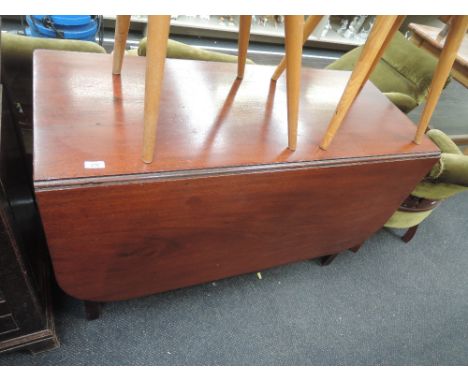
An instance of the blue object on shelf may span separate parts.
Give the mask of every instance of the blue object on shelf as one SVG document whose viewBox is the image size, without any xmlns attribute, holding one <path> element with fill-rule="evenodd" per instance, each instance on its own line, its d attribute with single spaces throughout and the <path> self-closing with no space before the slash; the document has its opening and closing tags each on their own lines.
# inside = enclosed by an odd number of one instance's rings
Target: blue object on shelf
<svg viewBox="0 0 468 382">
<path fill-rule="evenodd" d="M 95 41 L 95 37 L 100 25 L 97 19 L 88 15 L 56 15 L 52 16 L 44 15 L 25 16 L 28 26 L 25 31 L 26 35 L 35 37 L 58 38 L 84 40 Z"/>
</svg>

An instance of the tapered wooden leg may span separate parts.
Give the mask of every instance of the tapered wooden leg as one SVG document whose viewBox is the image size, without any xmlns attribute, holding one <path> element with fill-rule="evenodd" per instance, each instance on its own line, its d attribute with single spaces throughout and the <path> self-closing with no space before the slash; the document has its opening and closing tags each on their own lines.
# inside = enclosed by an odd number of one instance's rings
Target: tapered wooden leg
<svg viewBox="0 0 468 382">
<path fill-rule="evenodd" d="M 320 265 L 323 266 L 328 266 L 338 255 L 339 254 L 335 254 L 331 255 L 325 256 L 320 257 Z"/>
<path fill-rule="evenodd" d="M 101 314 L 102 310 L 102 305 L 100 302 L 90 301 L 83 301 L 84 305 L 85 312 L 87 320 L 94 320 L 99 318 Z"/>
<path fill-rule="evenodd" d="M 127 39 L 130 23 L 130 15 L 121 15 L 116 17 L 115 35 L 114 40 L 113 62 L 113 66 L 112 73 L 117 75 L 121 73 L 122 64 L 126 46 Z"/>
<path fill-rule="evenodd" d="M 290 15 L 285 17 L 285 46 L 287 71 L 286 69 L 287 93 L 288 127 L 288 149 L 295 151 L 297 144 L 297 131 L 299 112 L 300 89 L 301 75 L 302 49 L 302 40 L 304 24 L 304 20 L 302 15 Z"/>
<path fill-rule="evenodd" d="M 385 41 L 388 35 L 392 29 L 398 16 L 377 16 L 375 23 L 363 48 L 360 56 L 352 73 L 341 98 L 339 102 L 336 110 L 329 124 L 324 137 L 320 145 L 322 149 L 326 150 L 329 146 L 347 114 L 351 106 L 358 94 L 364 82 L 369 75 L 369 71 L 376 60 L 380 59 L 379 54 L 383 53 L 380 48 Z"/>
<path fill-rule="evenodd" d="M 252 17 L 251 15 L 241 15 L 240 18 L 239 30 L 238 51 L 238 65 L 237 78 L 242 79 L 244 75 L 245 68 L 249 43 L 250 32 Z"/>
<path fill-rule="evenodd" d="M 414 236 L 418 228 L 418 225 L 412 227 L 410 227 L 402 237 L 402 241 L 403 241 L 406 243 L 408 243 Z"/>
<path fill-rule="evenodd" d="M 313 16 L 309 16 L 306 21 L 304 25 L 303 40 L 302 44 L 304 45 L 310 35 L 315 29 L 323 17 L 323 15 L 315 15 Z M 283 57 L 280 63 L 277 67 L 272 77 L 272 80 L 276 81 L 282 74 L 286 67 L 286 57 Z"/>
<path fill-rule="evenodd" d="M 142 161 L 149 164 L 153 161 L 157 127 L 160 108 L 160 101 L 167 47 L 167 43 L 169 34 L 170 20 L 170 15 L 165 15 L 161 16 L 148 16 L 148 27 L 146 61 L 145 97 L 144 106 L 144 127 L 143 146 Z"/>
<path fill-rule="evenodd" d="M 361 85 L 360 89 L 361 91 L 365 84 L 369 79 L 379 62 L 381 58 L 385 52 L 389 44 L 393 38 L 395 34 L 399 29 L 406 16 L 399 15 L 395 20 L 394 23 L 386 37 L 378 53 L 375 57 L 369 70 L 362 84 Z"/>
<path fill-rule="evenodd" d="M 454 16 L 444 46 L 440 55 L 436 69 L 434 73 L 429 92 L 424 109 L 422 113 L 414 141 L 415 143 L 420 144 L 423 136 L 425 133 L 430 120 L 438 102 L 439 98 L 457 56 L 458 50 L 464 38 L 468 23 L 468 16 Z"/>
</svg>

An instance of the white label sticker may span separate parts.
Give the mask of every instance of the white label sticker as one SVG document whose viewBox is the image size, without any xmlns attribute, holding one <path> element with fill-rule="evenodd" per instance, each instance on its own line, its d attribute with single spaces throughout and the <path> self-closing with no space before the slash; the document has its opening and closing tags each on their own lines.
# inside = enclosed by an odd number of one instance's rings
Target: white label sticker
<svg viewBox="0 0 468 382">
<path fill-rule="evenodd" d="M 84 161 L 84 168 L 87 169 L 100 169 L 105 168 L 105 162 L 103 161 Z"/>
</svg>

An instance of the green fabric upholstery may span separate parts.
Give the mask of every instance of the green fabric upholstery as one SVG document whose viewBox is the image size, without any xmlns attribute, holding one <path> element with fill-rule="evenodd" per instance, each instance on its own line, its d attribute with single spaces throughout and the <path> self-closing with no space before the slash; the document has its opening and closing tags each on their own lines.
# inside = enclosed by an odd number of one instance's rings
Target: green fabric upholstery
<svg viewBox="0 0 468 382">
<path fill-rule="evenodd" d="M 422 101 L 425 97 L 432 81 L 433 75 L 437 65 L 438 60 L 426 51 L 418 47 L 414 44 L 406 39 L 400 32 L 397 32 L 385 52 L 382 59 L 399 74 L 404 77 L 414 85 L 418 90 L 419 101 Z"/>
<path fill-rule="evenodd" d="M 406 113 L 410 111 L 420 104 L 426 97 L 437 64 L 437 60 L 427 52 L 410 42 L 399 32 L 397 32 L 385 52 L 382 58 L 369 79 L 401 110 Z M 353 70 L 355 65 L 362 50 L 362 47 L 358 47 L 347 53 L 327 67 L 327 69 L 342 70 Z"/>
<path fill-rule="evenodd" d="M 431 129 L 427 134 L 430 139 L 439 147 L 442 153 L 438 163 L 435 164 L 426 178 L 416 186 L 411 195 L 421 198 L 436 200 L 443 200 L 464 191 L 468 190 L 468 156 L 465 156 L 452 140 L 446 134 L 439 130 Z M 433 212 L 432 211 L 416 212 L 396 211 L 384 226 L 390 228 L 409 228 L 419 224 Z"/>
<path fill-rule="evenodd" d="M 450 137 L 440 130 L 436 129 L 431 129 L 427 132 L 427 136 L 441 149 L 442 153 L 456 154 L 463 155 L 463 154 L 459 147 L 454 143 Z"/>
<path fill-rule="evenodd" d="M 385 223 L 385 227 L 389 228 L 400 229 L 406 229 L 418 225 L 434 211 L 432 210 L 428 211 L 420 212 L 412 212 L 396 211 L 389 220 Z"/>
<path fill-rule="evenodd" d="M 465 156 L 455 143 L 442 131 L 435 129 L 431 129 L 427 134 L 430 139 L 440 148 L 442 152 L 440 160 L 432 169 L 428 176 L 431 180 L 436 182 L 456 185 L 468 187 L 468 156 Z"/>
<path fill-rule="evenodd" d="M 387 92 L 385 93 L 384 93 L 391 102 L 395 105 L 404 113 L 408 113 L 412 110 L 418 106 L 418 104 L 416 100 L 412 97 L 406 94 L 395 92 Z"/>
<path fill-rule="evenodd" d="M 106 53 L 105 49 L 96 43 L 88 41 L 70 40 L 64 39 L 44 38 L 28 37 L 10 33 L 2 33 L 1 40 L 2 42 L 1 47 L 2 61 L 4 66 L 19 66 L 23 69 L 28 70 L 32 67 L 32 60 L 34 49 L 43 49 L 60 50 L 86 52 Z"/>
<path fill-rule="evenodd" d="M 439 163 L 436 170 L 431 172 L 429 176 L 439 182 L 458 185 L 468 187 L 468 157 L 463 155 L 455 154 L 442 153 Z"/>
<path fill-rule="evenodd" d="M 176 41 L 170 39 L 168 40 L 167 55 L 168 58 L 185 59 L 207 61 L 228 62 L 237 63 L 237 56 L 204 50 Z M 139 42 L 138 53 L 139 56 L 146 56 L 147 39 L 144 38 Z M 253 63 L 253 61 L 247 58 L 247 63 Z"/>
<path fill-rule="evenodd" d="M 455 195 L 468 189 L 464 186 L 455 184 L 441 183 L 436 183 L 428 181 L 421 181 L 416 187 L 411 194 L 417 197 L 435 200 L 443 200 Z"/>
</svg>

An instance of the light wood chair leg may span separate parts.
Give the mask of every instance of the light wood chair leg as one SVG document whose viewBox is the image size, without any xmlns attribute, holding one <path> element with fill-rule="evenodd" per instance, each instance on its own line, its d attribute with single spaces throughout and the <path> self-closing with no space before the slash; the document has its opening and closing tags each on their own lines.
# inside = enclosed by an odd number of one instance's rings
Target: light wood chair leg
<svg viewBox="0 0 468 382">
<path fill-rule="evenodd" d="M 315 29 L 323 17 L 323 15 L 315 15 L 313 16 L 309 16 L 306 21 L 304 25 L 303 38 L 303 46 L 310 35 Z M 280 63 L 277 67 L 272 77 L 272 80 L 276 81 L 282 74 L 286 67 L 286 57 L 283 57 Z"/>
<path fill-rule="evenodd" d="M 238 51 L 238 63 L 237 78 L 242 79 L 244 75 L 245 68 L 249 43 L 250 32 L 252 17 L 251 15 L 241 15 L 240 18 L 239 28 Z"/>
<path fill-rule="evenodd" d="M 285 47 L 287 71 L 286 69 L 287 95 L 288 125 L 288 149 L 295 151 L 297 144 L 297 132 L 299 112 L 300 91 L 302 52 L 302 40 L 304 24 L 304 20 L 302 15 L 289 15 L 285 17 Z"/>
<path fill-rule="evenodd" d="M 114 40 L 113 62 L 113 66 L 112 73 L 118 75 L 121 73 L 122 64 L 126 46 L 127 39 L 130 23 L 130 15 L 121 15 L 116 17 L 115 35 Z"/>
<path fill-rule="evenodd" d="M 397 17 L 384 42 L 381 47 L 379 52 L 374 59 L 370 68 L 361 86 L 360 92 L 364 86 L 369 79 L 379 62 L 381 58 L 385 52 L 389 44 L 393 38 L 396 32 L 398 31 L 406 16 L 397 16 Z"/>
<path fill-rule="evenodd" d="M 422 113 L 414 141 L 415 143 L 420 144 L 423 136 L 425 133 L 433 113 L 437 105 L 441 93 L 452 68 L 454 62 L 457 56 L 458 50 L 464 38 L 468 23 L 468 16 L 454 16 L 443 48 L 435 71 L 433 77 L 424 109 Z"/>
<path fill-rule="evenodd" d="M 166 15 L 161 15 L 157 16 L 148 16 L 147 50 L 146 55 L 146 68 L 145 89 L 144 112 L 144 127 L 143 146 L 142 161 L 149 164 L 153 161 L 157 127 L 160 108 L 160 101 L 167 47 L 170 23 L 170 16 Z"/>
<path fill-rule="evenodd" d="M 379 54 L 383 53 L 380 48 L 384 43 L 393 26 L 398 16 L 377 16 L 372 30 L 363 48 L 360 56 L 352 73 L 339 102 L 336 110 L 329 124 L 324 137 L 320 145 L 322 149 L 327 150 L 346 115 L 358 94 L 364 82 L 369 75 L 370 70 L 375 61 L 380 59 Z"/>
</svg>

